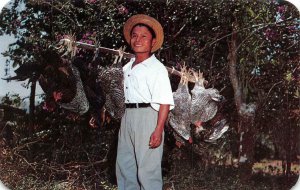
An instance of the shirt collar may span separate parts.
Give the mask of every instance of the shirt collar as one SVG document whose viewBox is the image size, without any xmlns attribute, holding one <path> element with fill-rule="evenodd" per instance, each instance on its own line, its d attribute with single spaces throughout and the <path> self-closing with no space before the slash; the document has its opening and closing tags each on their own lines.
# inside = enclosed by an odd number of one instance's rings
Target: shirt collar
<svg viewBox="0 0 300 190">
<path fill-rule="evenodd" d="M 140 63 L 138 63 L 147 67 L 148 65 L 149 64 L 150 64 L 155 60 L 157 59 L 155 55 L 153 53 L 151 56 L 142 62 Z M 133 64 L 135 60 L 135 56 L 133 59 L 132 57 L 130 61 L 131 63 L 130 67 L 132 67 L 132 63 Z"/>
</svg>

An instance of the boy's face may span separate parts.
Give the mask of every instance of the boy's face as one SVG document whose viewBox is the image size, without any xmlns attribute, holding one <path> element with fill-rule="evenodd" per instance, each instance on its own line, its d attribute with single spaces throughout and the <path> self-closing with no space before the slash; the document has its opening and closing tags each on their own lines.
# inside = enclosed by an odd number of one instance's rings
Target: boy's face
<svg viewBox="0 0 300 190">
<path fill-rule="evenodd" d="M 135 53 L 150 53 L 153 46 L 156 42 L 156 39 L 152 37 L 152 35 L 150 31 L 144 26 L 135 26 L 132 31 L 131 36 L 130 44 L 132 49 Z"/>
</svg>

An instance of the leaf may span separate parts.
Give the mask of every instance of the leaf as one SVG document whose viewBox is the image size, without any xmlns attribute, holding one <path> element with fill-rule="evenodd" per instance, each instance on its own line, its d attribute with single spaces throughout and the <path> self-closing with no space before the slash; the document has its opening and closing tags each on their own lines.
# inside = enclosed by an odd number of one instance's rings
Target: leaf
<svg viewBox="0 0 300 190">
<path fill-rule="evenodd" d="M 243 64 L 245 62 L 245 58 L 241 58 L 240 60 L 240 64 Z"/>
<path fill-rule="evenodd" d="M 297 89 L 294 96 L 296 98 L 300 98 L 300 94 L 299 89 L 298 87 Z"/>
<path fill-rule="evenodd" d="M 251 8 L 247 8 L 247 10 L 249 13 L 251 17 L 255 17 L 255 13 L 254 12 Z"/>
<path fill-rule="evenodd" d="M 291 82 L 292 80 L 292 73 L 290 72 L 288 72 L 285 77 L 285 79 L 287 82 Z"/>
</svg>

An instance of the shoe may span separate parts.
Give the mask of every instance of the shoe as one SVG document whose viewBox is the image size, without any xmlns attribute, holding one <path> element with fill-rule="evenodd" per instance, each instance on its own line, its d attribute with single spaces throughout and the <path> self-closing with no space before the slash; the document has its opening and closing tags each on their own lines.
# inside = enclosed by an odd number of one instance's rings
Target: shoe
<svg viewBox="0 0 300 190">
<path fill-rule="evenodd" d="M 229 127 L 227 123 L 226 119 L 222 119 L 221 121 L 216 122 L 215 126 L 214 126 L 215 128 L 213 132 L 208 138 L 208 139 L 203 140 L 206 142 L 213 142 L 220 138 L 229 128 Z"/>
</svg>

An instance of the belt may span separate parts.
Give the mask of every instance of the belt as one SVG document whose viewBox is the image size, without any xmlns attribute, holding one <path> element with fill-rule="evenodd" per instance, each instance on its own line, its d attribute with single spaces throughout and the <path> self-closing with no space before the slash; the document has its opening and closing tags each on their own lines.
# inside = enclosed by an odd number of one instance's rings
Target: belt
<svg viewBox="0 0 300 190">
<path fill-rule="evenodd" d="M 150 106 L 150 103 L 127 103 L 125 104 L 126 108 L 145 108 Z"/>
</svg>

